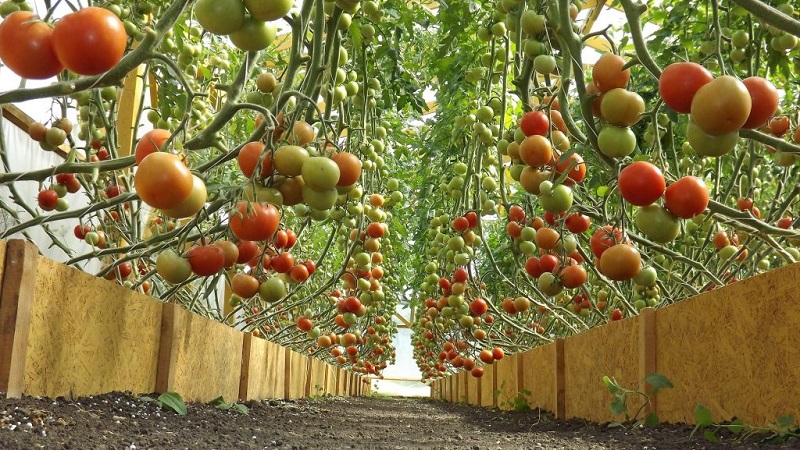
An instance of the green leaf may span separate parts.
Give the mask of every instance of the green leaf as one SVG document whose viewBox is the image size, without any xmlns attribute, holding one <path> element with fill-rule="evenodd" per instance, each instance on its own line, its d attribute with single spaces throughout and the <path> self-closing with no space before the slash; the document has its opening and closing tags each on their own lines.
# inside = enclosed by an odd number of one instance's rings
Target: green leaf
<svg viewBox="0 0 800 450">
<path fill-rule="evenodd" d="M 605 196 L 610 192 L 610 188 L 608 186 L 604 185 L 597 187 L 597 195 L 603 197 L 601 196 Z"/>
<path fill-rule="evenodd" d="M 146 396 L 141 396 L 143 397 L 139 397 L 139 400 L 143 402 L 152 402 L 156 401 L 156 400 L 150 397 Z"/>
<path fill-rule="evenodd" d="M 612 414 L 616 415 L 620 415 L 626 413 L 627 409 L 625 402 L 622 398 L 615 398 L 611 403 L 610 407 Z"/>
<path fill-rule="evenodd" d="M 617 428 L 622 427 L 624 426 L 622 422 L 614 421 L 616 422 L 611 422 L 606 426 L 609 428 Z"/>
<path fill-rule="evenodd" d="M 243 404 L 237 403 L 233 405 L 233 409 L 243 415 L 248 415 L 249 413 L 249 408 Z"/>
<path fill-rule="evenodd" d="M 654 427 L 659 425 L 660 424 L 660 420 L 656 413 L 651 412 L 646 415 L 645 419 L 644 424 L 647 427 Z"/>
<path fill-rule="evenodd" d="M 613 394 L 617 393 L 619 391 L 619 387 L 616 384 L 610 377 L 604 375 L 603 380 L 603 381 L 609 392 Z"/>
<path fill-rule="evenodd" d="M 711 413 L 709 409 L 702 405 L 703 404 L 698 403 L 695 408 L 694 417 L 696 422 L 698 426 L 703 427 L 712 425 L 713 421 Z"/>
<path fill-rule="evenodd" d="M 645 378 L 645 381 L 655 388 L 659 389 L 666 388 L 673 388 L 674 386 L 668 378 L 662 374 L 658 373 L 652 373 Z"/>
<path fill-rule="evenodd" d="M 221 396 L 218 397 L 210 401 L 210 404 L 214 406 L 217 406 L 226 404 L 226 403 L 223 397 Z"/>
<path fill-rule="evenodd" d="M 788 415 L 786 416 L 782 416 L 777 419 L 777 424 L 781 426 L 781 427 L 788 428 L 795 422 L 795 416 L 793 415 Z"/>
<path fill-rule="evenodd" d="M 733 421 L 728 425 L 727 429 L 734 434 L 737 434 L 741 432 L 744 426 L 744 423 L 739 419 L 737 419 Z"/>
<path fill-rule="evenodd" d="M 158 398 L 158 402 L 161 404 L 162 408 L 169 409 L 175 412 L 180 415 L 185 415 L 187 412 L 187 407 L 181 396 L 175 392 L 166 392 L 168 393 L 161 394 Z"/>
<path fill-rule="evenodd" d="M 707 441 L 714 443 L 719 443 L 720 441 L 719 439 L 713 431 L 709 430 L 704 430 L 704 436 Z"/>
</svg>

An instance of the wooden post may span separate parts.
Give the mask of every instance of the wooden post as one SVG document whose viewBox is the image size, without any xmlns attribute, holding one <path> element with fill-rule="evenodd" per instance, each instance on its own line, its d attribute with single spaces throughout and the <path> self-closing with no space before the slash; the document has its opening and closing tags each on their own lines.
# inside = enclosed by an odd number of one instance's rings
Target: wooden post
<svg viewBox="0 0 800 450">
<path fill-rule="evenodd" d="M 288 399 L 292 396 L 290 395 L 291 387 L 291 350 L 287 347 L 284 352 L 285 361 L 284 376 L 284 399 Z"/>
<path fill-rule="evenodd" d="M 248 400 L 248 390 L 249 380 L 250 362 L 252 341 L 253 337 L 252 333 L 245 333 L 243 336 L 242 355 L 241 372 L 239 386 L 239 392 L 238 397 L 239 401 L 243 401 Z"/>
<path fill-rule="evenodd" d="M 6 392 L 7 398 L 20 398 L 23 392 L 27 349 L 36 280 L 38 249 L 34 244 L 23 240 L 14 239 L 9 241 L 6 246 L 5 260 L 0 293 L 0 391 Z"/>
<path fill-rule="evenodd" d="M 174 385 L 175 373 L 175 367 L 177 360 L 177 354 L 173 351 L 175 337 L 177 330 L 177 317 L 179 306 L 174 303 L 165 303 L 162 307 L 161 332 L 159 347 L 158 363 L 156 379 L 156 392 L 161 393 L 170 391 Z"/>
<path fill-rule="evenodd" d="M 138 67 L 129 72 L 124 80 L 122 89 L 119 96 L 119 104 L 117 122 L 117 131 L 118 157 L 124 157 L 133 154 L 133 146 L 136 134 L 138 113 L 141 106 L 141 101 L 143 86 L 144 65 L 139 65 Z"/>
<path fill-rule="evenodd" d="M 649 375 L 657 372 L 657 363 L 656 358 L 657 352 L 656 311 L 654 308 L 645 308 L 640 311 L 639 344 L 639 378 L 642 384 L 641 388 L 649 397 L 654 387 L 645 382 L 643 379 Z M 652 413 L 657 414 L 657 398 L 651 396 L 650 401 L 650 405 L 646 407 L 645 413 Z"/>
<path fill-rule="evenodd" d="M 566 406 L 565 383 L 565 366 L 564 339 L 560 338 L 555 340 L 556 349 L 555 356 L 556 360 L 555 364 L 556 370 L 556 419 L 566 419 Z"/>
<path fill-rule="evenodd" d="M 313 358 L 307 356 L 307 364 L 306 377 L 304 391 L 304 398 L 311 398 L 312 383 L 313 373 L 315 368 L 313 364 Z"/>
</svg>

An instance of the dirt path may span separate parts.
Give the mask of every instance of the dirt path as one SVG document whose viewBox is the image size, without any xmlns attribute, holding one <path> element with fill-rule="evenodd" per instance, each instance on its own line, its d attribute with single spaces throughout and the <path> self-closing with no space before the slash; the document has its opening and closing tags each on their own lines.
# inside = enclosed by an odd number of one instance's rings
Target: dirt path
<svg viewBox="0 0 800 450">
<path fill-rule="evenodd" d="M 422 399 L 376 398 L 323 399 L 292 402 L 274 401 L 250 402 L 248 415 L 221 410 L 209 405 L 191 404 L 185 417 L 127 395 L 111 394 L 72 401 L 42 399 L 0 400 L 0 449 L 182 449 L 262 449 L 266 448 L 311 449 L 484 449 L 655 450 L 745 448 L 761 448 L 755 444 L 733 447 L 708 444 L 701 436 L 688 441 L 690 429 L 686 427 L 664 427 L 653 430 L 612 429 L 578 421 L 558 422 L 538 411 L 508 413 Z M 798 448 L 793 444 L 781 448 Z"/>
</svg>

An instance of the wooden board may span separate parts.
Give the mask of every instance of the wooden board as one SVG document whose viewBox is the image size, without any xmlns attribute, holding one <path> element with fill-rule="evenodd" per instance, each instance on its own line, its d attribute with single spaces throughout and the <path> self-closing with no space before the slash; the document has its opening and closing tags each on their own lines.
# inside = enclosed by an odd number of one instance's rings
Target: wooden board
<svg viewBox="0 0 800 450">
<path fill-rule="evenodd" d="M 520 381 L 520 391 L 526 398 L 531 408 L 539 408 L 552 412 L 556 412 L 556 346 L 554 342 L 527 351 L 519 355 L 522 374 Z"/>
<path fill-rule="evenodd" d="M 247 396 L 243 399 L 254 400 L 270 398 L 283 398 L 284 354 L 284 349 L 278 345 L 261 338 L 254 337 L 251 339 Z"/>
<path fill-rule="evenodd" d="M 0 240 L 0 392 L 5 392 L 8 398 L 20 398 L 24 389 L 24 377 L 31 322 L 32 306 L 34 300 L 38 250 L 32 243 L 21 240 L 12 240 L 7 244 Z"/>
<path fill-rule="evenodd" d="M 311 358 L 310 388 L 310 396 L 325 396 L 325 382 L 326 364 L 315 358 Z"/>
<path fill-rule="evenodd" d="M 494 363 L 495 373 L 495 390 L 499 391 L 497 399 L 497 406 L 504 410 L 509 410 L 513 409 L 514 400 L 519 394 L 520 390 L 519 386 L 518 371 L 519 355 L 506 355 L 503 359 Z"/>
<path fill-rule="evenodd" d="M 347 396 L 347 372 L 341 368 L 337 368 L 337 396 Z"/>
<path fill-rule="evenodd" d="M 473 376 L 468 372 L 465 372 L 467 396 L 467 402 L 471 405 L 476 406 L 480 406 L 481 402 L 481 392 L 480 379 Z"/>
<path fill-rule="evenodd" d="M 303 398 L 305 394 L 308 370 L 308 357 L 294 351 L 290 350 L 289 365 L 290 363 L 287 374 L 289 382 L 289 389 L 288 398 L 292 399 Z"/>
<path fill-rule="evenodd" d="M 165 304 L 163 309 L 173 308 L 171 336 L 169 350 L 172 354 L 166 390 L 177 392 L 187 401 L 206 402 L 220 396 L 229 402 L 238 397 L 242 354 L 243 338 L 244 334 L 223 324 L 191 313 L 173 304 Z M 167 350 L 161 349 L 162 357 Z"/>
<path fill-rule="evenodd" d="M 624 416 L 613 416 L 610 411 L 610 403 L 613 397 L 608 392 L 602 380 L 603 376 L 613 377 L 624 387 L 638 389 L 640 380 L 638 367 L 639 345 L 639 316 L 604 325 L 567 338 L 564 343 L 565 414 L 567 418 L 577 417 L 602 423 L 617 420 L 624 420 Z M 634 406 L 629 404 L 630 413 L 635 412 Z"/>
<path fill-rule="evenodd" d="M 657 311 L 656 317 L 657 369 L 672 381 L 674 388 L 662 391 L 658 397 L 658 414 L 662 420 L 672 422 L 693 422 L 693 411 L 697 403 L 701 403 L 711 410 L 713 419 L 718 422 L 726 421 L 735 416 L 752 425 L 759 426 L 775 421 L 778 417 L 790 414 L 800 417 L 800 348 L 797 344 L 797 334 L 800 327 L 800 310 L 796 307 L 800 299 L 800 264 L 795 264 L 738 282 Z"/>
<path fill-rule="evenodd" d="M 337 368 L 329 364 L 325 364 L 326 376 L 325 391 L 325 395 L 336 396 L 337 380 Z"/>
<path fill-rule="evenodd" d="M 480 406 L 487 407 L 494 407 L 496 399 L 494 381 L 494 363 L 490 366 L 485 366 L 484 374 L 480 379 L 480 383 L 481 397 Z"/>
<path fill-rule="evenodd" d="M 159 348 L 162 303 L 128 289 L 40 256 L 37 260 L 37 274 L 25 373 L 25 393 L 36 396 L 82 396 L 117 391 L 131 391 L 137 394 L 154 392 Z M 232 385 L 236 386 L 230 399 L 237 397 L 239 375 L 237 370 Z M 241 340 L 239 346 L 233 350 L 238 359 L 241 354 Z"/>
</svg>

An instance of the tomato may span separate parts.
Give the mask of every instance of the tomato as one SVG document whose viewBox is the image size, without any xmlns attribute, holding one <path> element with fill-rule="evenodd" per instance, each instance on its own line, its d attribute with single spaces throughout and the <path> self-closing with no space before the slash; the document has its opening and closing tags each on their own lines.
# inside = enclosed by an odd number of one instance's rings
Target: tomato
<svg viewBox="0 0 800 450">
<path fill-rule="evenodd" d="M 538 135 L 532 135 L 524 139 L 520 145 L 520 158 L 529 166 L 536 167 L 548 165 L 552 162 L 553 154 L 551 143 L 546 137 Z"/>
<path fill-rule="evenodd" d="M 555 131 L 559 131 L 565 135 L 568 134 L 568 129 L 566 124 L 560 111 L 551 108 L 550 113 L 550 120 L 556 129 L 551 134 L 551 138 Z"/>
<path fill-rule="evenodd" d="M 239 255 L 239 250 L 236 244 L 230 241 L 222 240 L 212 244 L 219 247 L 223 250 L 224 256 L 224 268 L 231 268 L 237 262 Z"/>
<path fill-rule="evenodd" d="M 566 157 L 562 156 L 559 160 L 555 167 L 557 176 L 570 168 L 568 176 L 564 181 L 564 184 L 570 186 L 583 181 L 586 175 L 587 167 L 582 157 L 577 153 L 573 153 Z"/>
<path fill-rule="evenodd" d="M 254 203 L 242 202 L 237 203 L 235 210 L 229 215 L 229 226 L 233 234 L 242 240 L 257 241 L 270 240 L 278 228 L 279 222 L 279 214 L 276 208 L 270 204 Z"/>
<path fill-rule="evenodd" d="M 638 250 L 634 247 L 628 244 L 617 244 L 607 250 L 602 254 L 601 261 L 602 272 L 608 278 L 615 281 L 622 281 L 631 279 L 641 271 L 642 265 L 641 256 Z"/>
<path fill-rule="evenodd" d="M 172 218 L 182 218 L 191 217 L 204 207 L 207 199 L 207 191 L 206 186 L 203 180 L 197 176 L 193 174 L 193 184 L 191 192 L 186 199 L 173 208 L 167 209 L 162 209 L 161 212 L 165 215 Z"/>
<path fill-rule="evenodd" d="M 339 196 L 338 192 L 334 187 L 327 190 L 321 191 L 312 188 L 307 185 L 303 185 L 302 192 L 303 200 L 312 210 L 321 211 L 326 211 L 334 206 Z"/>
<path fill-rule="evenodd" d="M 50 189 L 46 189 L 39 192 L 37 196 L 38 205 L 42 210 L 47 211 L 51 211 L 55 208 L 58 201 L 59 197 L 55 190 Z"/>
<path fill-rule="evenodd" d="M 250 17 L 246 17 L 241 27 L 228 35 L 234 46 L 245 51 L 259 51 L 267 48 L 275 39 L 277 32 L 277 28 L 273 25 Z"/>
<path fill-rule="evenodd" d="M 614 158 L 621 158 L 629 155 L 635 150 L 637 141 L 634 133 L 630 127 L 620 127 L 612 125 L 607 125 L 602 128 L 598 134 L 598 147 L 601 152 L 607 156 Z"/>
<path fill-rule="evenodd" d="M 672 214 L 666 209 L 658 205 L 649 205 L 638 209 L 635 218 L 635 222 L 638 228 L 651 240 L 658 243 L 665 243 L 673 241 L 680 232 L 680 222 L 678 218 Z"/>
<path fill-rule="evenodd" d="M 297 264 L 289 271 L 291 279 L 296 282 L 302 282 L 306 280 L 310 276 L 310 272 L 307 266 L 303 264 Z"/>
<path fill-rule="evenodd" d="M 713 80 L 713 76 L 709 71 L 699 64 L 691 62 L 678 62 L 669 65 L 663 71 L 659 79 L 659 93 L 665 104 L 675 111 L 681 113 L 688 114 L 691 110 L 691 106 L 692 100 L 699 89 Z"/>
<path fill-rule="evenodd" d="M 651 163 L 643 161 L 637 161 L 624 168 L 620 173 L 618 181 L 620 194 L 627 202 L 637 206 L 646 206 L 651 204 L 663 195 L 666 186 L 664 176 L 660 169 Z"/>
<path fill-rule="evenodd" d="M 240 29 L 244 23 L 246 13 L 245 6 L 241 0 L 197 0 L 193 8 L 194 16 L 198 23 L 206 30 L 211 33 L 219 35 L 227 35 Z"/>
<path fill-rule="evenodd" d="M 191 264 L 185 259 L 178 255 L 174 250 L 169 249 L 161 252 L 156 259 L 156 271 L 164 280 L 172 284 L 178 284 L 188 279 L 191 274 L 192 270 Z"/>
<path fill-rule="evenodd" d="M 609 248 L 616 244 L 629 241 L 627 237 L 623 231 L 617 228 L 613 228 L 609 225 L 599 228 L 593 235 L 590 241 L 590 244 L 592 252 L 596 258 L 601 258 L 602 254 Z"/>
<path fill-rule="evenodd" d="M 191 266 L 192 272 L 200 276 L 210 276 L 215 274 L 223 268 L 225 263 L 225 254 L 222 248 L 216 245 L 212 244 L 211 245 L 193 246 L 187 253 L 187 260 Z"/>
<path fill-rule="evenodd" d="M 509 207 L 508 214 L 508 218 L 513 221 L 520 222 L 524 221 L 526 216 L 524 209 L 518 205 L 514 204 Z"/>
<path fill-rule="evenodd" d="M 171 132 L 163 129 L 153 129 L 144 134 L 137 143 L 135 149 L 135 159 L 137 166 L 148 155 L 160 150 L 171 136 Z"/>
<path fill-rule="evenodd" d="M 792 229 L 794 220 L 792 217 L 786 216 L 778 220 L 777 225 L 779 228 L 786 229 Z"/>
<path fill-rule="evenodd" d="M 551 226 L 555 226 L 557 221 L 563 218 L 567 214 L 563 213 L 556 215 L 549 211 L 545 211 L 544 215 L 543 213 L 544 220 L 547 224 Z M 541 227 L 538 227 L 540 228 L 536 228 L 537 232 Z"/>
<path fill-rule="evenodd" d="M 251 16 L 255 19 L 263 21 L 274 21 L 279 19 L 288 14 L 293 5 L 293 0 L 272 0 L 268 1 L 260 0 L 244 0 L 244 5 Z"/>
<path fill-rule="evenodd" d="M 297 236 L 296 234 L 293 230 L 290 229 L 286 230 L 287 240 L 285 247 L 287 249 L 293 248 L 292 247 L 296 244 L 297 240 Z"/>
<path fill-rule="evenodd" d="M 288 241 L 288 236 L 285 230 L 278 230 L 273 237 L 272 242 L 273 246 L 277 249 L 281 249 L 284 248 Z"/>
<path fill-rule="evenodd" d="M 592 74 L 593 82 L 600 91 L 604 93 L 615 88 L 625 88 L 629 81 L 631 73 L 629 69 L 622 70 L 625 64 L 625 60 L 621 56 L 610 53 L 605 53 L 597 60 L 592 69 Z"/>
<path fill-rule="evenodd" d="M 473 300 L 470 304 L 470 309 L 471 313 L 475 316 L 480 316 L 484 314 L 488 311 L 488 306 L 485 300 L 478 298 Z"/>
<path fill-rule="evenodd" d="M 269 303 L 272 303 L 277 301 L 284 297 L 287 293 L 286 285 L 281 278 L 276 276 L 268 279 L 262 283 L 259 288 L 259 294 L 263 300 Z"/>
<path fill-rule="evenodd" d="M 53 47 L 59 60 L 68 70 L 80 75 L 97 75 L 108 71 L 117 65 L 124 53 L 127 45 L 128 37 L 123 22 L 112 12 L 106 9 L 98 7 L 88 7 L 66 15 L 57 22 L 53 30 Z"/>
<path fill-rule="evenodd" d="M 467 217 L 460 216 L 453 220 L 452 225 L 453 229 L 459 232 L 463 232 L 467 230 L 469 227 L 469 221 L 465 218 Z"/>
<path fill-rule="evenodd" d="M 305 332 L 309 332 L 313 327 L 313 322 L 305 316 L 301 316 L 297 321 L 297 326 L 301 331 Z"/>
<path fill-rule="evenodd" d="M 243 264 L 248 262 L 260 254 L 260 250 L 255 242 L 246 240 L 242 240 L 237 243 L 238 252 L 237 263 L 239 264 Z"/>
<path fill-rule="evenodd" d="M 0 24 L 0 59 L 4 65 L 20 77 L 30 79 L 47 79 L 55 76 L 63 70 L 63 65 L 58 59 L 54 49 L 53 36 L 53 31 L 49 25 L 39 20 L 37 16 L 27 11 L 17 11 L 7 16 Z"/>
<path fill-rule="evenodd" d="M 542 273 L 546 273 L 555 271 L 559 264 L 559 260 L 555 255 L 549 254 L 544 254 L 539 259 L 539 267 Z"/>
<path fill-rule="evenodd" d="M 680 218 L 687 219 L 692 218 L 704 212 L 708 205 L 709 201 L 709 190 L 705 183 L 700 179 L 696 177 L 686 176 L 669 185 L 665 192 L 665 206 L 671 213 Z"/>
<path fill-rule="evenodd" d="M 742 82 L 748 91 L 750 95 L 752 105 L 747 120 L 741 127 L 750 129 L 757 128 L 765 124 L 771 118 L 775 115 L 779 105 L 778 93 L 774 85 L 768 80 L 761 77 L 754 76 L 744 79 Z M 788 130 L 788 122 L 786 127 Z"/>
<path fill-rule="evenodd" d="M 636 93 L 619 88 L 615 88 L 605 92 L 600 106 L 603 119 L 613 125 L 622 126 L 629 126 L 633 125 L 639 121 L 645 109 L 644 99 Z"/>
<path fill-rule="evenodd" d="M 91 227 L 87 225 L 80 225 L 80 224 L 75 226 L 74 230 L 74 234 L 76 238 L 83 240 L 85 237 L 87 233 L 91 232 Z"/>
<path fill-rule="evenodd" d="M 283 252 L 271 258 L 271 265 L 272 269 L 279 273 L 287 273 L 294 267 L 295 261 L 294 257 L 291 253 L 287 252 Z"/>
<path fill-rule="evenodd" d="M 770 132 L 774 135 L 778 137 L 782 137 L 789 129 L 791 124 L 788 116 L 782 115 L 784 116 L 776 117 L 769 121 L 768 125 Z"/>
<path fill-rule="evenodd" d="M 170 209 L 176 207 L 189 197 L 194 185 L 194 179 L 192 173 L 177 156 L 162 152 L 156 152 L 145 157 L 139 165 L 134 178 L 134 184 L 139 197 L 147 204 L 152 207 L 162 209 Z"/>
<path fill-rule="evenodd" d="M 250 298 L 254 296 L 258 293 L 260 284 L 257 279 L 249 275 L 242 273 L 238 273 L 231 279 L 231 290 L 237 295 L 243 298 Z"/>
<path fill-rule="evenodd" d="M 549 179 L 551 174 L 549 171 L 541 171 L 532 167 L 526 166 L 522 172 L 519 180 L 520 184 L 526 192 L 536 195 L 540 195 L 540 188 L 541 182 Z"/>
<path fill-rule="evenodd" d="M 579 213 L 572 213 L 565 218 L 565 224 L 568 230 L 573 233 L 583 233 L 589 229 L 590 223 L 590 218 L 586 216 Z"/>
<path fill-rule="evenodd" d="M 340 178 L 340 171 L 338 166 L 332 159 L 325 157 L 311 157 L 302 165 L 302 176 L 306 186 L 316 191 L 323 192 L 335 188 Z"/>
<path fill-rule="evenodd" d="M 261 170 L 260 177 L 264 179 L 268 178 L 272 172 L 272 160 L 270 152 L 265 150 L 265 144 L 258 142 L 249 142 L 242 147 L 237 157 L 237 162 L 240 169 L 246 178 L 251 178 L 260 158 L 261 160 Z"/>
<path fill-rule="evenodd" d="M 301 174 L 302 167 L 309 157 L 308 151 L 301 147 L 293 145 L 285 145 L 276 149 L 273 158 L 273 165 L 277 171 L 284 175 L 291 176 L 296 176 Z"/>
<path fill-rule="evenodd" d="M 703 156 L 717 157 L 725 155 L 734 149 L 739 141 L 739 134 L 738 129 L 729 133 L 718 135 L 712 135 L 705 132 L 691 119 L 687 125 L 686 134 L 686 139 L 698 155 Z"/>
<path fill-rule="evenodd" d="M 592 114 L 595 117 L 602 118 L 601 109 L 602 99 L 604 94 L 601 92 L 599 90 L 594 82 L 591 82 L 586 85 L 586 93 L 588 97 L 594 96 L 591 106 Z"/>
<path fill-rule="evenodd" d="M 342 187 L 354 185 L 361 177 L 362 167 L 362 163 L 360 159 L 351 153 L 343 152 L 332 155 L 331 159 L 336 163 L 340 171 L 340 178 L 336 185 Z"/>
<path fill-rule="evenodd" d="M 563 184 L 560 184 L 552 188 L 551 193 L 548 195 L 543 194 L 539 197 L 540 203 L 543 209 L 554 214 L 560 214 L 566 212 L 572 205 L 574 199 L 571 188 Z"/>
<path fill-rule="evenodd" d="M 478 216 L 476 212 L 474 211 L 468 211 L 468 212 L 464 214 L 464 216 L 467 220 L 469 225 L 469 228 L 475 228 L 478 224 Z"/>
<path fill-rule="evenodd" d="M 731 76 L 721 76 L 701 87 L 693 98 L 691 106 L 691 116 L 695 123 L 706 133 L 713 136 L 724 135 L 738 130 L 746 123 L 751 112 L 752 102 L 748 89 L 741 81 Z"/>
<path fill-rule="evenodd" d="M 539 110 L 537 111 L 531 111 L 524 114 L 520 122 L 520 128 L 525 135 L 526 136 L 538 135 L 545 136 L 550 128 L 550 121 L 547 115 L 544 111 Z"/>
<path fill-rule="evenodd" d="M 560 274 L 560 282 L 563 287 L 569 289 L 580 287 L 582 285 L 587 281 L 588 277 L 587 271 L 583 266 L 577 265 L 570 265 L 561 269 Z"/>
<path fill-rule="evenodd" d="M 751 198 L 747 197 L 740 197 L 737 201 L 737 206 L 740 211 L 745 211 L 752 210 L 753 206 L 753 201 Z"/>
<path fill-rule="evenodd" d="M 544 250 L 551 250 L 555 248 L 557 243 L 561 237 L 559 233 L 555 229 L 551 228 L 541 228 L 536 231 L 535 240 L 538 247 Z"/>
</svg>

